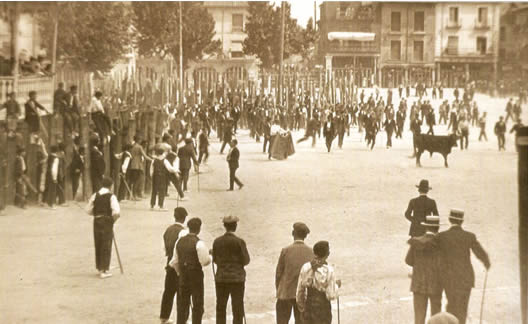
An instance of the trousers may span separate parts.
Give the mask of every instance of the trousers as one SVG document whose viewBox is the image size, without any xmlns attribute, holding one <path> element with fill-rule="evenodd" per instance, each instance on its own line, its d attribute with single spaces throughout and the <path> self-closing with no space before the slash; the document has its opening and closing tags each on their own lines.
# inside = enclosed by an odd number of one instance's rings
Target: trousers
<svg viewBox="0 0 528 324">
<path fill-rule="evenodd" d="M 236 177 L 236 172 L 237 168 L 231 167 L 229 168 L 230 186 L 230 190 L 233 190 L 234 188 L 234 183 L 235 183 L 240 187 L 243 185 L 241 181 Z"/>
<path fill-rule="evenodd" d="M 244 282 L 228 283 L 224 283 L 216 282 L 216 298 L 217 302 L 216 311 L 216 324 L 226 324 L 226 315 L 227 301 L 231 295 L 231 302 L 233 317 L 233 324 L 243 324 L 244 310 L 244 296 L 245 284 Z"/>
<path fill-rule="evenodd" d="M 302 318 L 301 314 L 298 309 L 295 299 L 278 299 L 276 303 L 276 320 L 277 324 L 288 324 L 290 320 L 292 309 L 293 309 L 294 316 L 295 320 L 295 324 L 302 324 Z"/>
<path fill-rule="evenodd" d="M 447 304 L 446 311 L 456 316 L 459 321 L 459 324 L 465 324 L 466 322 L 468 306 L 470 297 L 471 289 L 455 289 L 446 287 L 445 291 L 447 299 Z"/>
<path fill-rule="evenodd" d="M 160 315 L 160 319 L 169 319 L 172 311 L 174 298 L 178 291 L 179 286 L 179 278 L 175 270 L 171 267 L 167 265 L 166 270 L 164 290 L 162 297 Z"/>
<path fill-rule="evenodd" d="M 426 315 L 427 313 L 428 301 L 430 302 L 431 308 L 431 316 L 432 316 L 441 311 L 441 306 L 442 296 L 441 294 L 437 295 L 430 295 L 418 293 L 413 293 L 414 312 L 415 324 L 425 324 Z"/>
<path fill-rule="evenodd" d="M 95 247 L 96 269 L 100 271 L 108 271 L 110 266 L 111 254 L 112 243 L 113 235 L 113 221 L 112 217 L 104 216 L 100 217 L 94 218 L 94 239 Z"/>
<path fill-rule="evenodd" d="M 204 292 L 203 273 L 200 268 L 200 271 L 193 271 L 184 275 L 179 278 L 179 287 L 177 301 L 177 324 L 186 324 L 189 317 L 189 309 L 192 297 L 192 324 L 201 324 L 204 310 Z M 185 276 L 185 280 L 181 279 Z"/>
</svg>

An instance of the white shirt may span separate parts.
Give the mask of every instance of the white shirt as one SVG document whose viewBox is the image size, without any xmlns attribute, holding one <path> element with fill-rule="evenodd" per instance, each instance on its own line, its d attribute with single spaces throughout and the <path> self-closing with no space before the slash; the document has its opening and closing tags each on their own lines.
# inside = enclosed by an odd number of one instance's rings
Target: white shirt
<svg viewBox="0 0 528 324">
<path fill-rule="evenodd" d="M 53 155 L 54 159 L 52 163 L 51 170 L 52 179 L 53 181 L 57 181 L 58 174 L 59 162 L 59 158 L 55 155 Z"/>
<path fill-rule="evenodd" d="M 101 101 L 98 99 L 94 97 L 93 97 L 90 104 L 89 111 L 89 112 L 93 113 L 98 111 L 104 113 L 104 109 Z"/>
<path fill-rule="evenodd" d="M 203 241 L 199 240 L 196 244 L 196 249 L 199 261 L 202 267 L 208 266 L 212 261 L 212 257 L 209 253 L 209 251 L 207 247 Z M 180 274 L 178 263 L 179 263 L 177 249 L 177 245 L 182 237 L 189 235 L 195 235 L 197 234 L 189 233 L 187 229 L 183 229 L 179 234 L 178 240 L 176 242 L 174 248 L 173 256 L 169 264 L 169 265 L 175 269 L 178 274 Z"/>
<path fill-rule="evenodd" d="M 111 204 L 112 216 L 121 214 L 120 213 L 120 208 L 119 203 L 115 195 L 112 194 L 110 202 L 111 202 Z M 94 216 L 98 216 L 93 214 L 94 203 L 96 195 L 97 194 L 93 194 L 90 198 L 88 203 L 85 209 L 88 214 Z M 98 192 L 99 195 L 103 195 L 111 192 L 108 188 L 102 187 Z"/>
<path fill-rule="evenodd" d="M 157 157 L 154 159 L 161 160 L 163 159 L 164 165 L 168 172 L 175 174 L 176 173 L 179 171 L 178 168 L 174 167 L 166 158 L 165 160 L 165 154 L 162 155 Z M 152 177 L 154 173 L 154 161 L 153 161 L 150 166 L 150 176 Z M 173 162 L 176 162 L 176 158 L 175 161 Z"/>
<path fill-rule="evenodd" d="M 122 167 L 122 173 L 125 174 L 126 174 L 130 161 L 130 155 L 127 155 L 124 161 L 123 162 L 121 169 Z"/>
</svg>

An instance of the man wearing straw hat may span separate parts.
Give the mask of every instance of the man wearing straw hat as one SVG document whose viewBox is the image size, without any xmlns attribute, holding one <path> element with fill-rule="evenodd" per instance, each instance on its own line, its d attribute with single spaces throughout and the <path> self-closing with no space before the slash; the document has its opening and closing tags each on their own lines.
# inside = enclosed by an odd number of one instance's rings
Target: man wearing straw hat
<svg viewBox="0 0 528 324">
<path fill-rule="evenodd" d="M 435 236 L 439 229 L 441 219 L 437 216 L 426 216 L 425 222 L 422 223 L 426 231 L 424 235 L 417 237 L 411 238 L 408 242 L 410 246 L 405 261 L 409 266 L 413 267 L 411 286 L 411 290 L 413 293 L 415 324 L 425 324 L 428 302 L 429 301 L 431 308 L 431 317 L 441 311 L 442 291 L 441 274 L 441 264 L 440 251 L 435 240 Z"/>
<path fill-rule="evenodd" d="M 432 199 L 427 196 L 428 191 L 432 189 L 429 185 L 429 181 L 424 179 L 416 186 L 420 195 L 420 196 L 416 198 L 411 199 L 409 203 L 408 207 L 405 213 L 405 216 L 411 223 L 409 234 L 412 237 L 416 237 L 421 236 L 425 234 L 425 228 L 422 224 L 425 220 L 425 216 L 432 215 L 438 216 L 438 212 L 435 200 Z"/>
<path fill-rule="evenodd" d="M 487 270 L 490 268 L 490 261 L 488 255 L 479 242 L 474 234 L 461 228 L 464 218 L 464 210 L 452 209 L 450 212 L 449 218 L 451 225 L 449 229 L 438 234 L 437 239 L 441 252 L 443 265 L 442 277 L 442 282 L 448 302 L 446 311 L 456 316 L 461 324 L 466 324 L 467 312 L 471 290 L 474 286 L 475 279 L 474 272 L 471 262 L 471 250 L 479 260 L 483 263 Z"/>
</svg>

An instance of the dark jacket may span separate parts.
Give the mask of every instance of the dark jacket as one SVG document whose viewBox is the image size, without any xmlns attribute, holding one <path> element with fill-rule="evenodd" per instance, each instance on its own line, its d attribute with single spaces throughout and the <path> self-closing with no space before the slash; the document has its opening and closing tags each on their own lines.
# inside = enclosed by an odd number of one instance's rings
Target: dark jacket
<svg viewBox="0 0 528 324">
<path fill-rule="evenodd" d="M 46 109 L 39 103 L 33 100 L 28 100 L 25 104 L 25 120 L 28 125 L 30 133 L 31 132 L 38 132 L 40 129 L 40 122 L 39 118 L 40 118 L 38 114 L 37 109 L 40 109 L 46 111 Z"/>
<path fill-rule="evenodd" d="M 312 249 L 303 242 L 297 241 L 282 249 L 276 269 L 275 282 L 277 293 L 277 299 L 296 299 L 296 292 L 300 270 L 304 264 L 311 261 L 314 257 Z"/>
<path fill-rule="evenodd" d="M 226 158 L 227 161 L 229 165 L 229 168 L 233 168 L 237 169 L 239 167 L 239 163 L 240 153 L 238 149 L 238 147 L 234 147 L 229 153 Z"/>
<path fill-rule="evenodd" d="M 105 172 L 105 163 L 103 155 L 95 146 L 91 151 L 90 153 L 90 157 L 91 177 L 93 178 L 102 178 Z"/>
<path fill-rule="evenodd" d="M 218 266 L 216 273 L 216 282 L 224 283 L 245 282 L 246 274 L 244 267 L 250 263 L 250 257 L 244 240 L 238 237 L 233 232 L 227 232 L 222 236 L 216 238 L 213 244 L 213 252 L 212 254 L 213 260 Z"/>
<path fill-rule="evenodd" d="M 460 226 L 453 226 L 446 231 L 442 232 L 437 235 L 437 239 L 441 252 L 443 262 L 442 281 L 445 289 L 456 289 L 460 290 L 464 289 L 468 290 L 474 287 L 474 280 L 475 282 L 474 271 L 471 262 L 471 256 L 470 249 L 474 253 L 477 258 L 484 264 L 486 268 L 489 268 L 490 262 L 488 255 L 483 248 L 473 233 L 466 231 Z"/>
<path fill-rule="evenodd" d="M 194 164 L 198 164 L 195 153 L 194 149 L 191 144 L 186 144 L 185 146 L 181 147 L 178 151 L 179 164 L 179 168 L 180 170 L 189 169 L 191 168 L 191 158 L 194 163 Z"/>
<path fill-rule="evenodd" d="M 408 207 L 405 213 L 405 216 L 411 223 L 409 234 L 412 238 L 413 237 L 421 236 L 425 234 L 425 230 L 421 223 L 425 221 L 426 216 L 430 215 L 434 215 L 439 216 L 438 212 L 436 202 L 432 199 L 424 195 L 418 197 L 410 200 Z"/>
<path fill-rule="evenodd" d="M 84 161 L 80 154 L 78 149 L 74 149 L 73 154 L 72 161 L 70 165 L 70 170 L 71 174 L 82 173 L 84 170 Z"/>
<path fill-rule="evenodd" d="M 172 259 L 174 250 L 174 246 L 178 238 L 179 234 L 184 228 L 181 224 L 177 223 L 172 225 L 167 228 L 163 236 L 166 253 L 167 259 L 167 266 L 169 262 Z"/>
<path fill-rule="evenodd" d="M 413 267 L 411 285 L 410 290 L 413 292 L 428 295 L 441 295 L 442 289 L 441 273 L 443 269 L 441 262 L 441 256 L 439 247 L 435 239 L 435 235 L 431 233 L 427 233 L 422 236 L 413 238 L 411 238 L 408 242 L 410 246 L 405 261 L 408 265 Z"/>
</svg>

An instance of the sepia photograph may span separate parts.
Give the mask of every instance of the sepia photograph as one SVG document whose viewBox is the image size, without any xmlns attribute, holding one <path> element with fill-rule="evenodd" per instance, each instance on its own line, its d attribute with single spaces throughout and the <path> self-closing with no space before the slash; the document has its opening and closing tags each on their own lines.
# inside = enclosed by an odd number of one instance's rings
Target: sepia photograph
<svg viewBox="0 0 528 324">
<path fill-rule="evenodd" d="M 0 323 L 126 324 L 528 324 L 528 125 L 528 17 L 528 2 L 481 1 L 269 1 L 0 1 Z"/>
</svg>

